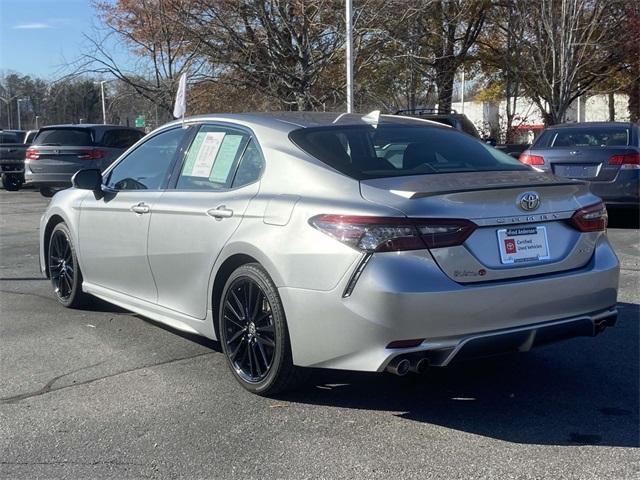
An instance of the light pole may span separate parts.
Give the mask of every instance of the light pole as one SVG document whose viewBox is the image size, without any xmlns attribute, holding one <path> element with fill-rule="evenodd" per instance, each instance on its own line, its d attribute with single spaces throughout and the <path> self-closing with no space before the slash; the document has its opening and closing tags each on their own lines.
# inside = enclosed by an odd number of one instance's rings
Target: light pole
<svg viewBox="0 0 640 480">
<path fill-rule="evenodd" d="M 346 13 L 345 17 L 346 27 L 346 84 L 347 90 L 346 94 L 347 106 L 347 113 L 352 113 L 353 109 L 353 71 L 352 48 L 352 0 L 346 0 Z"/>
<path fill-rule="evenodd" d="M 103 119 L 103 124 L 106 124 L 106 112 L 105 99 L 105 95 L 104 84 L 108 81 L 104 80 L 100 81 L 101 93 L 102 109 Z"/>
<path fill-rule="evenodd" d="M 26 99 L 17 99 L 17 108 L 18 126 L 18 130 L 21 130 L 21 117 L 20 106 L 20 102 L 27 101 Z"/>
<path fill-rule="evenodd" d="M 35 118 L 35 129 L 38 130 L 39 128 L 39 120 L 40 116 L 38 115 L 36 115 Z"/>
<path fill-rule="evenodd" d="M 0 97 L 0 101 L 1 100 L 6 104 L 7 110 L 7 126 L 10 130 L 11 128 L 11 113 L 10 104 L 12 100 L 18 97 L 18 95 L 14 95 L 14 96 L 7 98 Z"/>
</svg>

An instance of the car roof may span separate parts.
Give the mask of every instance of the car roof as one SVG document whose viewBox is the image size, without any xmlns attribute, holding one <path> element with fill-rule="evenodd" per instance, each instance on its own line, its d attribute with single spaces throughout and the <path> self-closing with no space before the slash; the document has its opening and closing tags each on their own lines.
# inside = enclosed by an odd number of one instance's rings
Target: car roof
<svg viewBox="0 0 640 480">
<path fill-rule="evenodd" d="M 48 125 L 40 128 L 40 130 L 58 128 L 63 128 L 86 129 L 126 129 L 140 131 L 140 130 L 134 127 L 117 125 L 107 124 L 59 124 L 57 125 Z"/>
<path fill-rule="evenodd" d="M 237 123 L 248 126 L 257 126 L 279 130 L 290 131 L 299 129 L 337 125 L 350 125 L 391 124 L 422 125 L 428 124 L 438 128 L 451 128 L 439 123 L 423 119 L 398 115 L 390 115 L 373 112 L 368 114 L 331 112 L 285 112 L 264 112 L 229 114 L 210 114 L 188 117 L 184 119 L 185 123 L 199 123 L 209 121 L 227 122 Z M 177 120 L 165 126 L 180 124 L 183 120 Z"/>
<path fill-rule="evenodd" d="M 588 127 L 603 128 L 615 126 L 624 127 L 632 127 L 637 124 L 635 124 L 632 122 L 613 122 L 596 121 L 592 122 L 581 122 L 565 123 L 551 126 L 547 127 L 548 130 L 555 129 L 571 128 L 582 127 Z"/>
</svg>

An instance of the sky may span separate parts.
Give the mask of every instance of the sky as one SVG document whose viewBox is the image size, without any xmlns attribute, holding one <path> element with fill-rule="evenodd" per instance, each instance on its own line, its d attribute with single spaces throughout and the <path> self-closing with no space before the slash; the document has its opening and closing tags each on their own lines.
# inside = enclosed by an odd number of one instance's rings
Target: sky
<svg viewBox="0 0 640 480">
<path fill-rule="evenodd" d="M 93 26 L 98 24 L 94 11 L 89 0 L 0 0 L 0 72 L 6 73 L 10 71 L 36 76 L 49 80 L 53 80 L 62 75 L 61 66 L 78 58 L 86 44 L 83 34 L 91 34 Z"/>
</svg>

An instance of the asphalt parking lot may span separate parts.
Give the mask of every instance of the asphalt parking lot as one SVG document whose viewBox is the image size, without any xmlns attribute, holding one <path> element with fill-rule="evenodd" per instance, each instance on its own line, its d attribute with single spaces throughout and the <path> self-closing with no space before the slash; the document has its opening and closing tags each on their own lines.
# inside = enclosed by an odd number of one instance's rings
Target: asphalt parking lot
<svg viewBox="0 0 640 480">
<path fill-rule="evenodd" d="M 97 301 L 91 310 L 67 310 L 58 305 L 38 269 L 38 221 L 48 200 L 29 190 L 12 193 L 0 189 L 0 478 L 272 478 L 295 479 L 318 478 L 548 478 L 605 479 L 640 478 L 639 392 L 640 238 L 637 226 L 628 215 L 615 216 L 609 234 L 622 263 L 619 325 L 596 338 L 580 338 L 516 356 L 494 358 L 402 379 L 389 375 L 317 372 L 306 389 L 273 400 L 246 393 L 233 379 L 215 342 L 177 333 L 143 318 Z"/>
</svg>

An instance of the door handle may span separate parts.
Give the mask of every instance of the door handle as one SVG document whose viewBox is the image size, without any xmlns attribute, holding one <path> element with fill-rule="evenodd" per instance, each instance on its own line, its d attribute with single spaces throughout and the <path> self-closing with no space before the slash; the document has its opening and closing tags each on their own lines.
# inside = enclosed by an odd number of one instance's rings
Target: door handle
<svg viewBox="0 0 640 480">
<path fill-rule="evenodd" d="M 150 207 L 143 202 L 141 202 L 137 204 L 130 207 L 130 210 L 138 214 L 142 214 L 149 213 L 150 211 Z"/>
<path fill-rule="evenodd" d="M 217 207 L 218 208 L 208 210 L 207 213 L 208 215 L 217 219 L 218 220 L 220 220 L 224 218 L 229 218 L 233 216 L 233 210 L 229 209 L 224 205 L 221 205 Z"/>
</svg>

